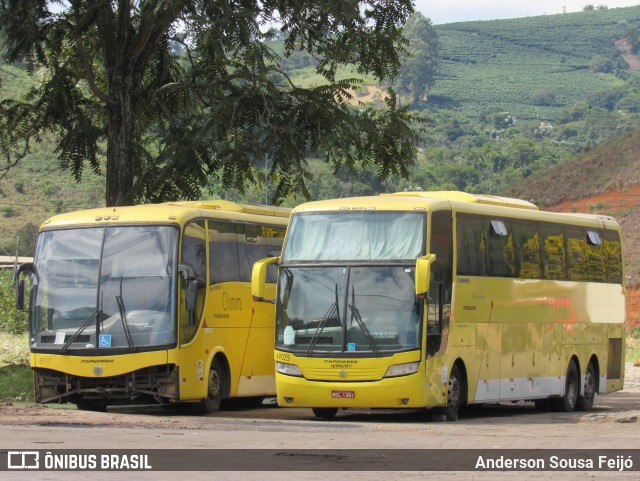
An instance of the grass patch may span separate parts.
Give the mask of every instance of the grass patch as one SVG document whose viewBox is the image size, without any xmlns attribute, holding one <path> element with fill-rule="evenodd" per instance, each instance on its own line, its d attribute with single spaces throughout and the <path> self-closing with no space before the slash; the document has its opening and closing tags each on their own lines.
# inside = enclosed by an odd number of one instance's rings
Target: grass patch
<svg viewBox="0 0 640 481">
<path fill-rule="evenodd" d="M 13 364 L 0 367 L 0 402 L 29 401 L 34 402 L 33 383 L 33 378 L 31 370 L 28 365 L 18 364 Z"/>
<path fill-rule="evenodd" d="M 17 334 L 13 334 L 0 331 L 0 367 L 3 367 L 7 365 L 20 365 L 29 366 L 29 360 L 28 333 Z"/>
<path fill-rule="evenodd" d="M 625 358 L 627 362 L 631 362 L 633 363 L 640 362 L 640 326 L 636 326 L 629 332 L 627 337 L 626 344 L 626 354 Z"/>
<path fill-rule="evenodd" d="M 4 332 L 0 332 L 0 402 L 34 401 L 33 388 L 33 379 L 31 370 L 29 366 L 28 334 L 9 334 Z"/>
</svg>

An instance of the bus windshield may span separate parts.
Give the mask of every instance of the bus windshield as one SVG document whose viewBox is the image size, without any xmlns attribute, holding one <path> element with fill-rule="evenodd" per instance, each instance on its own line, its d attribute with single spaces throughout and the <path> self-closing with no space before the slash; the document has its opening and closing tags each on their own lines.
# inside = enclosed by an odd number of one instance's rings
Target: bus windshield
<svg viewBox="0 0 640 481">
<path fill-rule="evenodd" d="M 30 305 L 31 317 L 31 348 L 36 350 L 75 351 L 95 348 L 100 350 L 123 349 L 131 351 L 150 346 L 173 344 L 176 340 L 175 306 L 176 292 L 176 260 L 179 231 L 175 227 L 146 225 L 142 226 L 116 226 L 42 231 L 39 237 L 34 262 L 34 271 Z"/>
<path fill-rule="evenodd" d="M 420 346 L 420 327 L 421 303 L 415 299 L 415 259 L 424 252 L 426 215 L 422 212 L 352 212 L 306 213 L 293 216 L 282 259 L 278 290 L 276 346 L 280 349 L 309 355 L 322 352 L 356 353 L 363 352 L 385 355 L 391 352 L 416 349 Z"/>
</svg>

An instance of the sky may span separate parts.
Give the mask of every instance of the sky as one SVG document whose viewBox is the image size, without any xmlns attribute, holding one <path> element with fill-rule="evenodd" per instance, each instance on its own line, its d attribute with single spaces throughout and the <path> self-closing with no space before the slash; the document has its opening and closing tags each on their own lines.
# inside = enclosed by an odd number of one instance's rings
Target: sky
<svg viewBox="0 0 640 481">
<path fill-rule="evenodd" d="M 557 14 L 582 11 L 585 5 L 605 5 L 609 8 L 627 7 L 640 4 L 640 0 L 514 0 L 415 0 L 415 8 L 425 16 L 431 19 L 432 23 L 438 24 L 477 20 L 487 20 L 513 18 L 532 16 Z"/>
</svg>

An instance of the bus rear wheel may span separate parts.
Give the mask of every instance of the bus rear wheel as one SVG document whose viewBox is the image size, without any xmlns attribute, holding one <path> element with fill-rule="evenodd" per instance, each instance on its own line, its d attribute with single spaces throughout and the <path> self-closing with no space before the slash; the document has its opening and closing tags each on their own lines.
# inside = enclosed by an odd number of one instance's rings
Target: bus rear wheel
<svg viewBox="0 0 640 481">
<path fill-rule="evenodd" d="M 567 371 L 565 383 L 565 391 L 563 396 L 554 400 L 556 410 L 563 412 L 571 412 L 575 410 L 578 398 L 579 390 L 579 381 L 578 370 L 574 360 L 572 359 L 569 364 Z"/>
<path fill-rule="evenodd" d="M 313 413 L 316 417 L 321 419 L 328 420 L 334 419 L 339 409 L 335 408 L 312 408 Z"/>
<path fill-rule="evenodd" d="M 208 380 L 207 397 L 199 402 L 192 405 L 193 411 L 197 414 L 205 414 L 217 412 L 219 409 L 222 401 L 223 393 L 223 372 L 220 363 L 215 359 L 209 372 Z"/>
<path fill-rule="evenodd" d="M 592 409 L 594 401 L 596 389 L 596 381 L 595 370 L 592 363 L 589 363 L 585 374 L 583 395 L 578 395 L 576 409 L 582 411 L 588 411 Z"/>
</svg>

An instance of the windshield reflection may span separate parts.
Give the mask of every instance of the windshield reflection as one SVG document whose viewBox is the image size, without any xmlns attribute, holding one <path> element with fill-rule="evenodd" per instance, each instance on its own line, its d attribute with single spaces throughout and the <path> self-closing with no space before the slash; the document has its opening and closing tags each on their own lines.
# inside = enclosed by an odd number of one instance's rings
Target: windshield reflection
<svg viewBox="0 0 640 481">
<path fill-rule="evenodd" d="M 294 267 L 281 269 L 278 303 L 276 344 L 279 349 L 303 352 L 309 354 L 316 352 L 393 352 L 418 348 L 420 340 L 420 307 L 415 298 L 414 269 L 408 266 L 343 266 L 339 267 Z"/>
<path fill-rule="evenodd" d="M 141 347 L 175 343 L 174 305 L 176 284 L 174 277 L 178 237 L 178 229 L 167 226 L 117 226 L 107 227 L 43 231 L 40 235 L 36 251 L 31 303 L 31 349 L 53 349 L 57 350 L 126 348 L 131 351 Z"/>
</svg>

